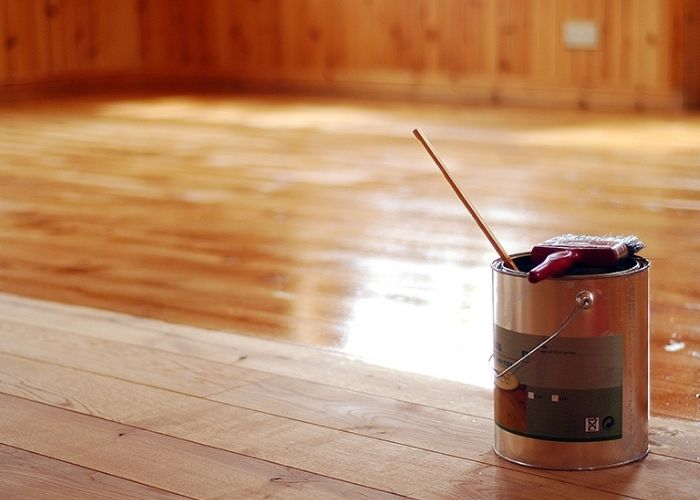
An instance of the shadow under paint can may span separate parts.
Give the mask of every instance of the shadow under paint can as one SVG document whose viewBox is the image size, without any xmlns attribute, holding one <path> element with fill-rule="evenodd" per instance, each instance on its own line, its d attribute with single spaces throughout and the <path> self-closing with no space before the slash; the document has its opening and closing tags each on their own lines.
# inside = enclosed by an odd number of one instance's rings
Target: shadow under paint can
<svg viewBox="0 0 700 500">
<path fill-rule="evenodd" d="M 561 277 L 532 284 L 527 279 L 527 271 L 534 266 L 527 252 L 513 256 L 519 271 L 506 268 L 500 258 L 492 263 L 495 385 L 494 389 L 495 453 L 508 460 L 526 466 L 565 470 L 587 470 L 621 465 L 644 458 L 649 452 L 648 426 L 649 402 L 649 261 L 638 256 L 625 258 L 614 269 L 574 268 Z"/>
</svg>

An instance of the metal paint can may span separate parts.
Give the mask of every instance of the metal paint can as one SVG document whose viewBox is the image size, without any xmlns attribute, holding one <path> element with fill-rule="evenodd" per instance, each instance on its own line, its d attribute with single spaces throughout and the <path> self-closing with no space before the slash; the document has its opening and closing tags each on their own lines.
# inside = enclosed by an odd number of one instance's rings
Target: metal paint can
<svg viewBox="0 0 700 500">
<path fill-rule="evenodd" d="M 621 465 L 644 458 L 648 453 L 649 373 L 649 262 L 638 256 L 626 258 L 614 269 L 578 269 L 560 277 L 533 284 L 527 281 L 527 271 L 533 266 L 528 253 L 513 256 L 520 271 L 510 270 L 500 258 L 492 263 L 495 386 L 494 390 L 495 452 L 505 459 L 526 466 L 566 470 L 587 470 Z"/>
</svg>

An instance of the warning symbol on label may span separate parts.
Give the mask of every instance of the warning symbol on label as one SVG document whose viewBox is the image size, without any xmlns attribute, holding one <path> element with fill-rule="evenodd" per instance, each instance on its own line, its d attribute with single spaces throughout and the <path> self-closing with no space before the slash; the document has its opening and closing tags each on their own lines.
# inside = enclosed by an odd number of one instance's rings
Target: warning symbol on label
<svg viewBox="0 0 700 500">
<path fill-rule="evenodd" d="M 585 420 L 585 432 L 599 432 L 600 430 L 600 418 L 598 417 L 586 417 Z"/>
</svg>

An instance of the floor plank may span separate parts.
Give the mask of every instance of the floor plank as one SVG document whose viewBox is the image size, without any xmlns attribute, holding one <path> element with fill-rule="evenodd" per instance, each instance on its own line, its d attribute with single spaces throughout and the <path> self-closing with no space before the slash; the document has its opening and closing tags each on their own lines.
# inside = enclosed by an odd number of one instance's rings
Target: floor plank
<svg viewBox="0 0 700 500">
<path fill-rule="evenodd" d="M 244 497 L 297 498 L 382 498 L 386 496 L 383 492 L 334 480 L 190 442 L 95 418 L 10 396 L 0 395 L 0 442 L 141 483 L 195 498 L 240 498 Z"/>
<path fill-rule="evenodd" d="M 403 372 L 399 381 L 395 370 L 374 365 L 331 351 L 310 347 L 195 328 L 77 306 L 69 306 L 0 294 L 0 315 L 18 323 L 40 327 L 41 336 L 53 334 L 63 339 L 67 332 L 164 351 L 211 361 L 234 364 L 240 368 L 250 368 L 256 371 L 310 381 L 322 381 L 327 384 L 369 394 L 389 396 L 398 400 L 446 409 L 483 417 L 491 417 L 492 409 L 491 391 L 464 391 L 464 384 L 447 380 L 435 384 L 432 378 Z M 23 349 L 21 344 L 13 347 L 13 353 L 32 352 L 32 357 L 43 350 Z M 31 342 L 31 337 L 22 336 L 27 340 Z"/>
<path fill-rule="evenodd" d="M 48 328 L 40 329 L 17 322 L 6 320 L 0 324 L 0 333 L 7 343 L 1 349 L 6 353 L 38 359 L 53 363 L 63 363 L 69 366 L 99 373 L 106 373 L 118 377 L 120 373 L 125 379 L 197 395 L 205 395 L 217 393 L 239 384 L 243 384 L 270 376 L 263 373 L 221 363 L 203 360 L 189 356 L 169 353 L 123 343 L 80 336 Z"/>
<path fill-rule="evenodd" d="M 638 465 L 590 473 L 560 473 L 521 468 L 496 458 L 491 451 L 492 422 L 486 418 L 399 400 L 388 396 L 333 386 L 332 381 L 317 373 L 315 382 L 279 376 L 250 380 L 207 398 L 197 395 L 199 387 L 190 387 L 194 394 L 187 395 L 177 380 L 167 389 L 139 381 L 141 370 L 107 364 L 88 366 L 59 349 L 60 356 L 48 363 L 42 350 L 23 349 L 17 345 L 36 345 L 32 338 L 46 339 L 46 335 L 61 336 L 63 331 L 28 326 L 18 337 L 9 329 L 0 329 L 1 350 L 25 353 L 21 356 L 0 354 L 0 392 L 10 399 L 20 397 L 135 429 L 231 452 L 240 456 L 305 470 L 322 476 L 420 498 L 459 492 L 468 486 L 504 491 L 498 482 L 510 477 L 508 485 L 519 484 L 537 491 L 583 493 L 589 489 L 601 493 L 653 498 L 665 489 L 684 499 L 699 485 L 697 480 L 680 480 L 696 477 L 700 465 L 698 424 L 657 418 L 652 428 L 653 451 L 651 456 Z M 134 335 L 140 322 L 147 339 L 157 322 L 83 308 L 46 304 L 47 311 L 75 312 L 74 322 L 85 316 L 91 329 L 102 331 L 124 329 Z M 278 343 L 276 352 L 280 359 L 305 367 L 311 358 L 338 359 L 337 353 Z M 103 350 L 103 340 L 76 332 L 72 336 L 73 350 L 92 360 Z M 37 320 L 39 301 L 5 297 L 5 303 L 15 303 L 13 322 L 18 323 L 23 313 L 29 322 Z M 256 344 L 263 351 L 269 340 L 197 330 L 201 338 L 225 339 L 227 343 Z M 416 375 L 394 372 L 394 383 L 412 388 Z M 27 442 L 0 441 L 39 453 L 57 453 L 57 449 L 30 448 Z M 193 328 L 170 325 L 171 334 L 192 332 Z M 480 389 L 462 385 L 461 391 L 467 395 L 479 393 Z M 17 439 L 10 423 L 3 440 Z M 442 381 L 424 378 L 422 386 L 442 385 Z M 189 378 L 185 370 L 171 374 L 175 378 Z M 507 469 L 507 473 L 493 473 L 492 467 Z M 150 357 L 139 356 L 140 363 L 149 363 Z M 74 460 L 63 455 L 55 455 L 62 460 Z M 212 361 L 212 370 L 220 363 Z M 9 405 L 9 414 L 17 411 Z M 199 366 L 206 371 L 204 360 Z"/>
<path fill-rule="evenodd" d="M 42 363 L 8 359 L 3 369 L 2 392 L 22 396 L 89 415 L 98 415 L 113 421 L 142 428 L 275 463 L 294 464 L 297 468 L 380 489 L 389 487 L 393 492 L 408 495 L 416 489 L 483 468 L 483 464 L 374 439 L 360 435 L 242 408 L 143 386 L 56 367 L 43 368 L 44 375 L 35 375 L 42 372 Z M 36 389 L 40 385 L 49 386 L 45 389 Z M 160 408 L 159 412 L 150 411 L 154 407 Z M 134 395 L 127 403 L 128 395 Z M 398 469 L 395 463 L 403 463 Z"/>
<path fill-rule="evenodd" d="M 3 498 L 8 500 L 21 499 L 56 499 L 73 500 L 77 498 L 110 499 L 141 499 L 145 498 L 162 499 L 183 499 L 188 498 L 79 466 L 49 458 L 5 445 L 0 444 L 0 490 Z"/>
<path fill-rule="evenodd" d="M 700 296 L 694 282 L 699 269 L 700 121 L 696 115 L 615 114 L 466 107 L 250 94 L 246 95 L 131 95 L 19 102 L 0 106 L 0 290 L 17 294 L 126 312 L 142 316 L 336 349 L 376 364 L 488 387 L 492 382 L 487 362 L 491 348 L 490 286 L 489 266 L 494 254 L 409 131 L 420 125 L 509 252 L 525 251 L 540 240 L 562 232 L 638 234 L 648 245 L 642 254 L 651 259 L 652 412 L 661 415 L 700 420 L 697 389 L 700 378 Z"/>
</svg>

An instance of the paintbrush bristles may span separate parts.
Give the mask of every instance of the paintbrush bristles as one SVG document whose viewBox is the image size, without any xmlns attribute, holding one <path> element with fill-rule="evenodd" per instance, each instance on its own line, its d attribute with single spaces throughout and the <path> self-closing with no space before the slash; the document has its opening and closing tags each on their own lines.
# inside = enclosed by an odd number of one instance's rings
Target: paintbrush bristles
<svg viewBox="0 0 700 500">
<path fill-rule="evenodd" d="M 622 236 L 616 235 L 593 236 L 591 235 L 577 235 L 568 233 L 550 238 L 540 245 L 554 245 L 583 246 L 598 245 L 605 246 L 623 243 L 627 248 L 629 253 L 633 254 L 643 249 L 645 245 L 637 236 L 633 235 Z"/>
</svg>

